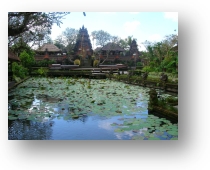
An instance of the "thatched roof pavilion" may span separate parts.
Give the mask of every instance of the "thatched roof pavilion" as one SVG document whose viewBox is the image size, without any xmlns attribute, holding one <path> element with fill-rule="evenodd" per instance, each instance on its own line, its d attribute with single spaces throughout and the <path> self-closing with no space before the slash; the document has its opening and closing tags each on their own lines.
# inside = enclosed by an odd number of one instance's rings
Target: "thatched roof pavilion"
<svg viewBox="0 0 210 170">
<path fill-rule="evenodd" d="M 113 43 L 109 43 L 107 44 L 103 47 L 100 49 L 103 51 L 116 51 L 121 52 L 126 51 L 117 44 Z"/>
<path fill-rule="evenodd" d="M 62 52 L 62 50 L 58 48 L 58 47 L 53 44 L 43 44 L 42 47 L 41 47 L 35 51 L 38 52 L 46 52 L 46 51 L 50 53 L 57 53 Z"/>
</svg>

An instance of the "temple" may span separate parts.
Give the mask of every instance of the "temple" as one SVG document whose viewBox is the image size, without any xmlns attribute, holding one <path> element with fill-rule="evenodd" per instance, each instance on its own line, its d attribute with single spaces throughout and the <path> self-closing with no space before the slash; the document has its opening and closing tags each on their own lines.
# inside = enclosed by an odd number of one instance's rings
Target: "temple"
<svg viewBox="0 0 210 170">
<path fill-rule="evenodd" d="M 77 36 L 76 45 L 75 43 L 74 51 L 75 57 L 73 58 L 77 58 L 80 59 L 82 67 L 83 66 L 90 66 L 91 64 L 91 57 L 93 53 L 92 45 L 91 43 L 87 29 L 86 29 L 83 24 L 82 28 L 80 28 L 79 33 Z"/>
<path fill-rule="evenodd" d="M 35 59 L 36 61 L 49 60 L 53 60 L 57 63 L 61 63 L 60 64 L 64 63 L 65 59 L 67 58 L 65 53 L 64 55 L 62 51 L 62 50 L 58 48 L 58 47 L 53 44 L 43 44 L 40 48 L 35 51 L 36 52 Z"/>
<path fill-rule="evenodd" d="M 73 53 L 69 54 L 64 53 L 64 52 L 53 44 L 43 44 L 43 46 L 36 50 L 35 60 L 37 61 L 46 60 L 53 60 L 55 63 L 60 64 L 73 64 L 76 59 L 80 59 L 80 66 L 91 67 L 93 64 L 93 60 L 96 59 L 100 60 L 100 63 L 104 61 L 104 64 L 117 64 L 121 63 L 122 64 L 134 63 L 141 61 L 139 57 L 140 56 L 140 52 L 138 50 L 138 46 L 135 39 L 132 42 L 129 50 L 126 54 L 125 52 L 126 51 L 117 44 L 113 43 L 107 43 L 105 46 L 101 47 L 97 47 L 94 51 L 94 56 L 93 53 L 92 45 L 91 43 L 87 28 L 86 29 L 83 25 L 79 30 L 74 48 L 73 49 Z M 107 55 L 108 53 L 108 57 L 107 59 Z"/>
<path fill-rule="evenodd" d="M 103 47 L 97 47 L 95 50 L 95 51 L 98 55 L 100 57 L 96 59 L 100 59 L 98 60 L 102 61 L 107 57 L 107 53 L 109 56 L 106 60 L 107 63 L 110 64 L 118 62 L 118 60 L 121 58 L 119 57 L 123 55 L 122 54 L 125 50 L 118 45 L 114 43 L 109 43 Z"/>
<path fill-rule="evenodd" d="M 134 39 L 131 43 L 129 53 L 131 57 L 133 54 L 134 54 L 138 56 L 140 55 L 138 54 L 140 54 L 138 50 L 138 46 L 135 40 Z"/>
<path fill-rule="evenodd" d="M 126 54 L 124 54 L 125 50 L 118 45 L 114 43 L 109 43 L 103 47 L 98 47 L 95 49 L 95 53 L 98 54 L 100 61 L 102 61 L 106 58 L 107 54 L 107 52 L 109 56 L 104 63 L 107 64 L 113 64 L 122 63 L 127 64 L 129 62 L 136 63 L 141 61 L 139 57 L 140 55 L 140 53 L 138 49 L 138 46 L 135 40 L 133 40 L 130 46 L 129 52 Z"/>
</svg>

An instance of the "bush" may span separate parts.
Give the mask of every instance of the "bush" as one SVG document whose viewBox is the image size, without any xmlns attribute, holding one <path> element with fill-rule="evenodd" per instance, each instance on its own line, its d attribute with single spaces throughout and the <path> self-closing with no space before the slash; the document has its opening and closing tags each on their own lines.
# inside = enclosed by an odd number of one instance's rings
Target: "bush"
<svg viewBox="0 0 210 170">
<path fill-rule="evenodd" d="M 80 65 L 80 61 L 81 60 L 77 59 L 74 61 L 74 65 Z"/>
<path fill-rule="evenodd" d="M 142 66 L 136 66 L 136 69 L 140 69 L 140 70 L 144 67 Z"/>
<path fill-rule="evenodd" d="M 28 69 L 24 67 L 23 66 L 18 64 L 19 63 L 13 62 L 12 65 L 12 70 L 14 77 L 20 77 L 21 79 L 25 78 L 28 74 Z"/>
<path fill-rule="evenodd" d="M 17 81 L 17 83 L 21 81 L 20 77 L 16 77 L 14 74 L 13 77 L 15 81 L 16 83 Z"/>
<path fill-rule="evenodd" d="M 48 69 L 44 68 L 43 69 L 42 67 L 38 69 L 37 72 L 38 74 L 42 76 L 46 76 L 47 75 Z"/>
<path fill-rule="evenodd" d="M 93 65 L 95 67 L 97 67 L 99 64 L 99 60 L 94 60 Z"/>
<path fill-rule="evenodd" d="M 150 72 L 154 70 L 149 66 L 145 66 L 145 68 L 144 66 L 142 70 L 146 72 Z"/>
<path fill-rule="evenodd" d="M 136 65 L 140 67 L 143 66 L 141 62 L 137 62 L 137 64 Z"/>
<path fill-rule="evenodd" d="M 171 97 L 166 98 L 166 102 L 172 105 L 178 105 L 178 99 L 179 98 L 175 97 L 169 96 Z"/>
<path fill-rule="evenodd" d="M 137 69 L 135 70 L 134 70 L 133 74 L 136 75 L 141 75 L 141 70 Z"/>
</svg>

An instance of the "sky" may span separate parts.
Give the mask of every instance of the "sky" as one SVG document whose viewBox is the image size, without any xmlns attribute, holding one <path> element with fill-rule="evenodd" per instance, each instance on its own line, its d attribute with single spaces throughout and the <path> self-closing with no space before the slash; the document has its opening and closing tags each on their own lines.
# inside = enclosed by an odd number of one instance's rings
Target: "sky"
<svg viewBox="0 0 210 170">
<path fill-rule="evenodd" d="M 61 26 L 53 25 L 51 35 L 52 40 L 55 40 L 57 36 L 62 34 L 62 33 L 67 27 L 77 29 L 81 28 L 84 25 L 85 28 L 87 28 L 91 41 L 93 49 L 97 48 L 95 42 L 93 43 L 91 36 L 91 32 L 94 31 L 102 30 L 107 32 L 113 36 L 117 36 L 123 38 L 123 39 L 129 36 L 132 36 L 137 39 L 138 48 L 141 52 L 146 50 L 142 42 L 145 42 L 147 40 L 153 42 L 157 42 L 163 40 L 166 35 L 174 34 L 178 34 L 178 12 L 87 12 L 85 17 L 82 12 L 72 12 L 68 15 L 64 17 L 66 18 L 62 20 L 63 24 L 59 25 Z"/>
</svg>

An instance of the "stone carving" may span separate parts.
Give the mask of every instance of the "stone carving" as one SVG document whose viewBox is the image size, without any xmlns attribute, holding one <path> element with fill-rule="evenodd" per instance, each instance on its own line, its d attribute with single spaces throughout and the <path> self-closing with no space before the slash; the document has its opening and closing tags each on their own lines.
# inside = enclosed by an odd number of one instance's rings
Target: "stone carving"
<svg viewBox="0 0 210 170">
<path fill-rule="evenodd" d="M 162 73 L 161 72 L 160 80 L 166 82 L 168 80 L 168 76 L 166 74 Z"/>
<path fill-rule="evenodd" d="M 152 106 L 157 105 L 158 104 L 158 100 L 157 93 L 155 89 L 151 89 L 149 93 L 150 96 L 149 101 L 149 105 Z"/>
<path fill-rule="evenodd" d="M 148 76 L 148 73 L 146 72 L 142 74 L 143 81 L 144 80 L 146 80 Z"/>
</svg>

